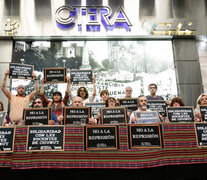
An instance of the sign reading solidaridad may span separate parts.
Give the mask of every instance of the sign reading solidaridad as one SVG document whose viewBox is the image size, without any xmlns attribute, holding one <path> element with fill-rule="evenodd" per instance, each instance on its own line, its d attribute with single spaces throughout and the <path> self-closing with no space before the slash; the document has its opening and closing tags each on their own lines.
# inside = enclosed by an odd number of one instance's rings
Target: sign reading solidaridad
<svg viewBox="0 0 207 180">
<path fill-rule="evenodd" d="M 71 84 L 77 85 L 82 84 L 92 84 L 92 82 L 93 70 L 90 70 L 84 69 L 82 70 L 71 70 L 70 73 L 71 80 Z"/>
<path fill-rule="evenodd" d="M 32 76 L 34 68 L 34 66 L 32 65 L 23 64 L 15 63 L 10 63 L 9 66 L 9 78 L 14 79 L 20 79 L 31 80 L 33 77 Z"/>
<path fill-rule="evenodd" d="M 207 123 L 195 123 L 194 127 L 195 125 L 195 129 L 196 137 L 198 147 L 207 147 Z"/>
<path fill-rule="evenodd" d="M 6 152 L 10 153 L 8 152 L 13 152 L 14 143 L 15 129 L 14 127 L 0 127 L 0 153 Z"/>
<path fill-rule="evenodd" d="M 26 151 L 62 151 L 64 150 L 64 146 L 65 128 L 64 126 L 28 126 L 27 145 Z"/>
<path fill-rule="evenodd" d="M 167 118 L 168 118 L 170 122 L 194 122 L 194 111 L 193 107 L 182 106 L 180 107 L 167 107 Z"/>
</svg>

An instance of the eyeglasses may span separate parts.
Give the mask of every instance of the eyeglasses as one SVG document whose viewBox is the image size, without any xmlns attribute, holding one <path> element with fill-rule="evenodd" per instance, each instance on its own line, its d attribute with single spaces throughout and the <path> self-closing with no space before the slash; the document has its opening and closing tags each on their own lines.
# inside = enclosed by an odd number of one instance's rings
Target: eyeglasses
<svg viewBox="0 0 207 180">
<path fill-rule="evenodd" d="M 41 104 L 43 102 L 39 101 L 35 101 L 37 102 L 34 102 L 34 104 Z"/>
</svg>

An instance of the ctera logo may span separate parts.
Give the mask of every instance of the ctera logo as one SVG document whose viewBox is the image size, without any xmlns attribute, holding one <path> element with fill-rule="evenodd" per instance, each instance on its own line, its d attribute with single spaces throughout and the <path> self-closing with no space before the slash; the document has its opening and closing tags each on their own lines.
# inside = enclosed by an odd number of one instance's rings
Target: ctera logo
<svg viewBox="0 0 207 180">
<path fill-rule="evenodd" d="M 105 26 L 106 31 L 113 31 L 114 28 L 123 28 L 127 30 L 125 31 L 130 31 L 131 29 L 130 28 L 132 25 L 123 8 L 121 7 L 115 12 L 113 16 L 112 17 L 112 12 L 110 7 L 106 6 L 96 6 L 98 7 L 90 6 L 76 6 L 72 7 L 68 6 L 60 6 L 56 11 L 56 22 L 58 27 L 62 29 L 72 28 L 73 27 L 77 27 L 78 31 L 82 31 L 84 27 L 87 31 L 97 31 L 97 32 L 101 30 L 101 25 Z"/>
</svg>

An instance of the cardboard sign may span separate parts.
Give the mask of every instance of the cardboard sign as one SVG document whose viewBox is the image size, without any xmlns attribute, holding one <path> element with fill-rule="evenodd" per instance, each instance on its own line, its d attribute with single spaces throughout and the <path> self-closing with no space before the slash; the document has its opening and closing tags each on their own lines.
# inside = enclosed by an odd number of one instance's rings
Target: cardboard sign
<svg viewBox="0 0 207 180">
<path fill-rule="evenodd" d="M 15 129 L 14 127 L 10 127 L 4 128 L 6 127 L 0 127 L 0 153 L 11 152 L 13 152 L 14 143 Z"/>
<path fill-rule="evenodd" d="M 198 147 L 207 147 L 207 123 L 195 123 L 195 129 L 197 144 Z"/>
<path fill-rule="evenodd" d="M 91 109 L 91 114 L 93 117 L 97 116 L 98 113 L 100 113 L 100 109 L 104 107 L 105 107 L 105 103 L 86 103 L 85 105 L 86 107 L 90 107 Z"/>
<path fill-rule="evenodd" d="M 129 143 L 128 142 L 129 146 L 130 149 L 145 148 L 163 148 L 163 144 L 162 129 L 160 124 L 153 125 L 149 125 L 149 124 L 147 125 L 128 125 L 128 133 L 129 139 L 128 137 Z"/>
<path fill-rule="evenodd" d="M 26 108 L 28 109 L 24 109 L 23 114 L 23 120 L 25 120 L 25 125 L 48 125 L 48 121 L 51 120 L 51 108 Z"/>
<path fill-rule="evenodd" d="M 194 111 L 193 107 L 187 107 L 184 106 L 180 107 L 167 107 L 167 116 L 170 122 L 194 122 Z"/>
<path fill-rule="evenodd" d="M 122 98 L 118 99 L 120 107 L 121 106 L 123 106 L 127 108 L 127 110 L 134 111 L 138 109 L 137 98 Z"/>
<path fill-rule="evenodd" d="M 0 114 L 0 125 L 1 127 L 6 116 L 7 112 L 3 111 L 1 111 Z"/>
<path fill-rule="evenodd" d="M 204 105 L 200 106 L 199 107 L 201 115 L 201 118 L 203 122 L 207 122 L 207 106 L 202 106 Z"/>
<path fill-rule="evenodd" d="M 152 123 L 151 124 L 155 123 L 159 123 L 160 121 L 159 117 L 157 112 L 153 111 L 139 111 L 135 112 L 135 115 L 136 119 L 135 124 L 148 124 Z"/>
<path fill-rule="evenodd" d="M 71 124 L 87 124 L 89 123 L 90 113 L 90 107 L 64 107 L 63 111 L 64 121 L 64 125 Z"/>
<path fill-rule="evenodd" d="M 66 68 L 45 68 L 44 71 L 44 75 L 45 83 L 65 83 L 67 81 L 66 78 Z"/>
<path fill-rule="evenodd" d="M 26 151 L 63 151 L 64 149 L 64 144 L 65 130 L 64 126 L 63 126 L 57 125 L 59 126 L 28 126 L 27 145 Z"/>
<path fill-rule="evenodd" d="M 153 100 L 147 100 L 147 109 L 152 110 L 150 111 L 155 111 L 157 112 L 164 117 L 165 117 L 167 116 L 166 111 L 167 104 L 166 103 L 164 100 L 157 100 L 159 101 Z"/>
<path fill-rule="evenodd" d="M 85 126 L 84 129 L 84 149 L 87 150 L 118 150 L 119 148 L 119 130 L 118 126 L 114 125 L 115 126 L 104 126 L 101 125 L 97 126 Z"/>
<path fill-rule="evenodd" d="M 21 64 L 15 63 L 10 63 L 9 66 L 9 78 L 14 79 L 24 79 L 29 80 L 33 79 L 32 74 L 33 74 L 34 66 L 32 65 Z"/>
<path fill-rule="evenodd" d="M 112 108 L 108 107 L 104 107 L 106 108 L 101 108 L 101 120 L 102 124 L 127 124 L 126 112 L 126 108 L 124 107 L 114 107 Z"/>
<path fill-rule="evenodd" d="M 70 73 L 71 80 L 71 84 L 75 85 L 84 84 L 92 84 L 93 82 L 92 78 L 93 76 L 93 71 L 91 70 L 71 70 Z"/>
</svg>

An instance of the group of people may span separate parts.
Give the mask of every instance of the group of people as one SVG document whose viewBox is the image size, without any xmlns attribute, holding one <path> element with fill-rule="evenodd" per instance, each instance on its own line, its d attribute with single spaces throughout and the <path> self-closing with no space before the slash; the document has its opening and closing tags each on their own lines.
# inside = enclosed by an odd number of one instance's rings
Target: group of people
<svg viewBox="0 0 207 180">
<path fill-rule="evenodd" d="M 33 99 L 32 108 L 51 107 L 52 113 L 51 120 L 47 121 L 49 125 L 54 125 L 63 124 L 63 107 L 67 105 L 69 100 L 72 100 L 71 107 L 78 107 L 85 106 L 86 103 L 90 102 L 94 102 L 96 95 L 96 88 L 95 83 L 96 79 L 93 75 L 92 82 L 93 80 L 93 91 L 91 95 L 88 94 L 87 88 L 83 86 L 78 88 L 77 95 L 73 95 L 71 91 L 71 81 L 70 77 L 67 77 L 67 85 L 64 98 L 62 97 L 62 93 L 58 91 L 53 93 L 53 97 L 51 102 L 45 95 L 44 92 L 44 79 L 43 77 L 40 92 L 39 88 L 37 76 L 34 72 L 33 74 L 33 80 L 35 80 L 35 90 L 30 93 L 29 95 L 25 96 L 25 88 L 22 84 L 17 87 L 17 94 L 13 95 L 6 87 L 6 81 L 9 74 L 9 69 L 5 73 L 1 88 L 3 92 L 8 99 L 10 104 L 10 113 L 5 118 L 3 122 L 3 126 L 20 125 L 24 125 L 25 122 L 22 119 L 22 113 L 25 108 L 29 108 L 29 105 Z M 137 98 L 137 102 L 138 108 L 136 111 L 151 111 L 147 107 L 147 100 L 165 100 L 162 96 L 157 95 L 157 84 L 149 84 L 148 88 L 150 95 L 147 96 L 141 95 Z M 115 107 L 119 105 L 119 101 L 113 97 L 110 97 L 109 91 L 107 89 L 100 91 L 100 96 L 102 101 L 106 107 Z M 197 102 L 197 106 L 195 109 L 195 121 L 201 121 L 201 116 L 199 106 L 202 105 L 207 105 L 207 94 L 201 94 L 198 98 Z M 175 97 L 170 101 L 166 100 L 168 106 L 176 107 L 185 106 L 183 100 L 179 97 Z M 136 123 L 135 111 L 133 112 L 128 111 L 127 115 L 129 119 L 129 123 Z M 96 124 L 100 123 L 100 114 L 98 114 L 97 117 L 91 117 L 88 124 Z M 125 98 L 132 98 L 132 87 L 128 86 L 125 89 Z M 4 105 L 0 100 L 0 111 L 4 111 Z"/>
</svg>

